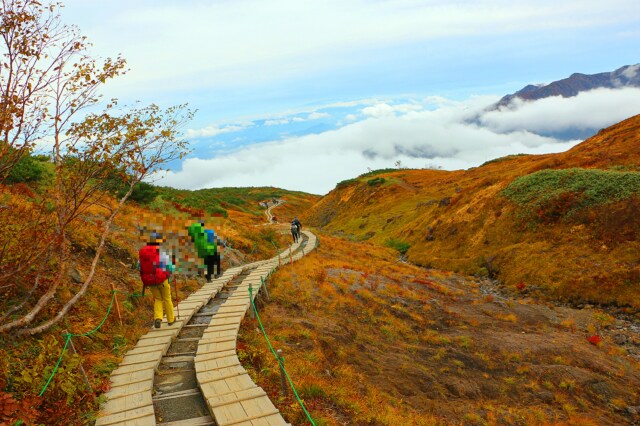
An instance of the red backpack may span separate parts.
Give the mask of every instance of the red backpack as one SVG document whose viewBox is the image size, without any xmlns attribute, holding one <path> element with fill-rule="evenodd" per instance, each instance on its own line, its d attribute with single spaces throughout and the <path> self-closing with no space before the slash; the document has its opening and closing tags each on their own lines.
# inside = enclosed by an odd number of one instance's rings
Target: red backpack
<svg viewBox="0 0 640 426">
<path fill-rule="evenodd" d="M 155 245 L 146 245 L 139 251 L 140 273 L 144 287 L 162 284 L 166 280 L 170 277 L 170 272 L 162 269 L 160 265 L 159 247 Z"/>
</svg>

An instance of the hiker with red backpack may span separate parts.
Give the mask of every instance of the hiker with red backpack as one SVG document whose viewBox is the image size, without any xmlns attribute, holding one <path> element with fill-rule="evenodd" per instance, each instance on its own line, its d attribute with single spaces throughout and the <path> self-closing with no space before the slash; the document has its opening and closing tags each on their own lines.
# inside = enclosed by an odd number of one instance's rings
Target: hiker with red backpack
<svg viewBox="0 0 640 426">
<path fill-rule="evenodd" d="M 171 274 L 175 268 L 171 261 L 170 256 L 160 248 L 160 244 L 165 241 L 163 235 L 152 231 L 147 244 L 139 252 L 139 259 L 140 273 L 144 288 L 148 287 L 154 297 L 154 324 L 155 328 L 160 328 L 163 316 L 166 313 L 168 325 L 173 325 L 175 321 L 169 281 Z"/>
</svg>

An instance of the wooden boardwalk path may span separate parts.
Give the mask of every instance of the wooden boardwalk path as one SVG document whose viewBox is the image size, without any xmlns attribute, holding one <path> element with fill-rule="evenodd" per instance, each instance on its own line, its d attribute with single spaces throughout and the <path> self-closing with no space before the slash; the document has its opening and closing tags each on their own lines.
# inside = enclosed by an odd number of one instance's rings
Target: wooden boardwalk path
<svg viewBox="0 0 640 426">
<path fill-rule="evenodd" d="M 171 327 L 164 321 L 161 328 L 151 330 L 140 338 L 136 346 L 127 352 L 119 366 L 111 375 L 111 389 L 104 394 L 108 399 L 101 407 L 95 426 L 118 425 L 160 425 L 173 426 L 202 425 L 268 426 L 287 425 L 264 391 L 254 383 L 241 365 L 236 352 L 236 339 L 241 322 L 250 306 L 248 287 L 252 285 L 254 299 L 261 288 L 261 283 L 278 265 L 297 260 L 316 247 L 316 236 L 304 230 L 300 241 L 273 258 L 229 269 L 219 278 L 201 288 L 179 303 L 180 318 Z M 178 400 L 201 399 L 206 408 L 192 408 L 179 420 L 170 420 L 165 417 L 175 405 L 189 405 Z M 195 372 L 195 380 L 180 375 Z M 171 378 L 165 375 L 167 371 L 174 374 Z"/>
</svg>

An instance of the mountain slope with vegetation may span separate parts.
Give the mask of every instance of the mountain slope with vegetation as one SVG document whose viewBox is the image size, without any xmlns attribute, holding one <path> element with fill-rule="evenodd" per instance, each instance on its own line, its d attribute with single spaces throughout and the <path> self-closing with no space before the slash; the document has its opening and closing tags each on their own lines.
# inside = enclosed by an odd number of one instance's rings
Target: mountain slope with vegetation
<svg viewBox="0 0 640 426">
<path fill-rule="evenodd" d="M 269 301 L 259 307 L 260 318 L 275 349 L 282 349 L 287 370 L 316 425 L 345 425 L 565 425 L 586 426 L 632 424 L 640 419 L 640 328 L 597 309 L 577 309 L 540 303 L 525 295 L 504 296 L 496 292 L 490 281 L 398 262 L 396 250 L 365 242 L 351 242 L 319 233 L 320 247 L 299 261 L 278 269 L 268 280 Z M 256 320 L 244 319 L 237 349 L 242 363 L 292 425 L 307 424 L 306 416 L 290 393 L 282 395 L 279 369 Z"/>
<path fill-rule="evenodd" d="M 153 321 L 152 296 L 140 297 L 141 281 L 136 266 L 138 249 L 143 245 L 152 230 L 163 232 L 168 238 L 168 248 L 175 253 L 179 271 L 176 276 L 180 301 L 204 282 L 195 272 L 202 266 L 186 236 L 185 226 L 201 219 L 231 245 L 223 251 L 223 268 L 270 257 L 289 243 L 289 236 L 265 225 L 264 209 L 256 201 L 270 201 L 274 195 L 283 200 L 292 217 L 300 209 L 308 209 L 319 197 L 275 188 L 222 188 L 201 191 L 196 197 L 205 205 L 218 203 L 222 193 L 234 198 L 239 205 L 256 207 L 234 210 L 232 205 L 226 206 L 225 216 L 201 211 L 177 201 L 162 200 L 162 189 L 145 185 L 137 197 L 145 202 L 126 202 L 116 218 L 89 288 L 60 323 L 32 336 L 0 332 L 0 424 L 12 424 L 19 419 L 28 424 L 92 424 L 102 394 L 108 387 L 109 375 L 140 336 L 148 331 Z M 68 233 L 70 247 L 63 276 L 54 301 L 34 319 L 34 325 L 38 325 L 56 313 L 78 290 L 87 277 L 102 228 L 116 202 L 112 195 L 104 193 L 100 206 L 94 206 L 78 217 L 77 224 Z M 50 184 L 51 174 L 44 173 L 33 179 L 14 173 L 14 183 L 0 185 L 0 229 L 5 237 L 28 229 L 39 217 L 42 205 L 42 188 Z M 37 271 L 29 269 L 9 282 L 2 282 L 0 308 L 1 325 L 16 320 L 30 310 L 51 285 L 48 280 L 34 288 L 33 280 Z M 59 369 L 41 396 L 65 345 L 65 332 L 80 334 L 92 331 L 97 327 L 97 331 L 87 336 L 71 338 L 75 349 L 67 348 Z M 10 261 L 30 247 L 29 241 L 16 241 L 4 245 L 3 259 Z M 117 293 L 118 304 L 107 314 L 113 295 L 112 287 Z M 38 158 L 38 162 L 46 170 L 51 165 L 45 158 Z M 7 273 L 12 263 L 4 263 L 0 271 Z M 178 191 L 186 199 L 194 194 L 189 191 Z M 86 371 L 86 383 L 81 367 Z"/>
<path fill-rule="evenodd" d="M 613 304 L 640 316 L 640 258 L 640 209 L 640 116 L 634 116 L 599 133 L 564 153 L 541 155 L 514 155 L 490 161 L 479 167 L 463 171 L 417 170 L 387 170 L 369 173 L 341 183 L 309 211 L 303 219 L 326 232 L 351 239 L 395 248 L 410 261 L 421 266 L 444 269 L 496 279 L 513 291 L 531 293 L 541 297 L 575 303 Z"/>
</svg>

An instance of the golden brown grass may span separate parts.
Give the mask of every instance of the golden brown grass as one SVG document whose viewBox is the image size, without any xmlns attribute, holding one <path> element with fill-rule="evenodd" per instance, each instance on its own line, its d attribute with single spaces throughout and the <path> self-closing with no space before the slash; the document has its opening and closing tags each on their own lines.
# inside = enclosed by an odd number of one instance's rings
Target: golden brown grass
<svg viewBox="0 0 640 426">
<path fill-rule="evenodd" d="M 548 307 L 499 299 L 487 301 L 477 290 L 475 279 L 434 270 L 430 271 L 396 262 L 393 250 L 321 235 L 319 250 L 276 272 L 268 282 L 271 300 L 260 309 L 260 314 L 271 339 L 277 349 L 283 349 L 288 371 L 317 424 L 335 425 L 460 424 L 578 424 L 585 419 L 600 424 L 623 421 L 624 417 L 610 405 L 614 397 L 631 405 L 638 397 L 638 391 L 629 382 L 640 384 L 640 369 L 606 348 L 616 347 L 607 341 L 600 349 L 586 342 L 587 324 L 607 317 L 565 308 L 553 310 Z M 294 424 L 305 424 L 305 416 L 292 397 L 280 396 L 278 368 L 255 322 L 246 319 L 241 329 L 239 355 L 256 382 L 265 389 L 288 420 Z"/>
<path fill-rule="evenodd" d="M 580 168 L 635 172 L 640 171 L 640 116 L 635 116 L 604 131 L 564 153 L 556 154 L 508 157 L 467 171 L 401 170 L 378 174 L 388 182 L 374 187 L 367 184 L 368 177 L 363 177 L 350 184 L 341 186 L 328 194 L 303 217 L 305 221 L 334 235 L 341 235 L 356 241 L 366 241 L 382 246 L 392 241 L 395 246 L 410 245 L 406 256 L 415 264 L 499 279 L 515 292 L 523 292 L 557 300 L 569 300 L 575 303 L 615 304 L 630 307 L 632 312 L 640 310 L 640 263 L 637 254 L 640 250 L 640 196 L 583 209 L 571 217 L 564 212 L 570 199 L 545 207 L 550 211 L 540 211 L 540 219 L 530 216 L 535 207 L 521 208 L 500 193 L 515 179 L 542 170 L 553 169 Z"/>
</svg>

